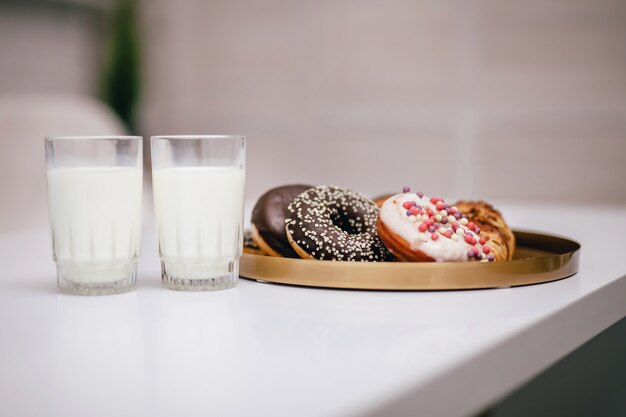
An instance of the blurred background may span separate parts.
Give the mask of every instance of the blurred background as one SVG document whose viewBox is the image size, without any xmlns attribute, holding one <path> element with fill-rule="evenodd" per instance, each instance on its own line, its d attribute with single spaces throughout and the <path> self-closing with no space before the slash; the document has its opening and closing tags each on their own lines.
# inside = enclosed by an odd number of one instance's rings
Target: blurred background
<svg viewBox="0 0 626 417">
<path fill-rule="evenodd" d="M 484 198 L 491 201 L 626 205 L 626 2 L 622 0 L 553 0 L 524 2 L 509 0 L 334 0 L 206 0 L 0 0 L 0 229 L 14 227 L 23 219 L 46 225 L 43 137 L 50 135 L 135 133 L 139 135 L 233 133 L 246 135 L 248 142 L 246 194 L 250 202 L 271 186 L 289 183 L 336 184 L 373 195 L 400 190 L 405 184 L 442 197 Z"/>
</svg>

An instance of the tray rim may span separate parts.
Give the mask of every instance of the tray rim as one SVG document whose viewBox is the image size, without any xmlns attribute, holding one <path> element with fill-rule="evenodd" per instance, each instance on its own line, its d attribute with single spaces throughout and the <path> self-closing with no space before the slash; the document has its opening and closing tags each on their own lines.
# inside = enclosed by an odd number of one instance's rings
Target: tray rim
<svg viewBox="0 0 626 417">
<path fill-rule="evenodd" d="M 241 260 L 239 276 L 246 279 L 307 287 L 372 290 L 456 290 L 521 286 L 554 281 L 577 274 L 581 248 L 580 243 L 567 237 L 523 229 L 514 229 L 516 240 L 542 242 L 544 247 L 518 245 L 553 253 L 535 257 L 505 261 L 485 263 L 473 262 L 343 262 L 338 261 L 282 258 L 244 253 Z M 550 246 L 554 249 L 559 246 L 565 246 L 559 250 L 550 250 L 545 247 Z M 457 279 L 451 279 L 450 274 L 457 274 Z M 392 274 L 395 276 L 381 278 L 385 274 Z M 355 274 L 363 274 L 360 278 Z"/>
</svg>

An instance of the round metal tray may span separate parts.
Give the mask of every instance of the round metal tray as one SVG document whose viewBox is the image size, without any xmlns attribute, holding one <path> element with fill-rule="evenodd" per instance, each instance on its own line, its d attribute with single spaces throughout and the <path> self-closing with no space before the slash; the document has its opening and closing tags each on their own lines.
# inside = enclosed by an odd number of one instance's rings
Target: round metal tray
<svg viewBox="0 0 626 417">
<path fill-rule="evenodd" d="M 393 262 L 345 262 L 282 258 L 244 253 L 240 261 L 240 277 L 269 282 L 305 286 L 335 288 L 383 290 L 444 290 L 506 287 L 542 283 L 569 277 L 578 271 L 580 251 L 580 244 L 572 240 L 556 236 L 516 230 L 516 252 L 513 260 L 498 262 L 433 262 L 429 263 Z"/>
</svg>

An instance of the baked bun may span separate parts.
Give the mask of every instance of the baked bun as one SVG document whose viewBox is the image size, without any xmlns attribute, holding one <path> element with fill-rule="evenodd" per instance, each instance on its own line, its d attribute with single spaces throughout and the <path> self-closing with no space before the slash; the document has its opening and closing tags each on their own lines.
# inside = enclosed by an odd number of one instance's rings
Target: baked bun
<svg viewBox="0 0 626 417">
<path fill-rule="evenodd" d="M 461 200 L 454 205 L 469 217 L 467 218 L 480 228 L 480 236 L 486 239 L 491 247 L 492 252 L 498 261 L 507 260 L 512 260 L 515 249 L 515 237 L 513 233 L 506 223 L 500 212 L 491 205 L 483 201 L 467 201 Z"/>
</svg>

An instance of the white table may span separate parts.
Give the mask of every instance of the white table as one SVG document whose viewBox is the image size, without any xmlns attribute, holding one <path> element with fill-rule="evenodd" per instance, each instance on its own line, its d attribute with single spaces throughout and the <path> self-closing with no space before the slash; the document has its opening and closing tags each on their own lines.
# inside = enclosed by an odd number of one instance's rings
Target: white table
<svg viewBox="0 0 626 417">
<path fill-rule="evenodd" d="M 573 237 L 583 245 L 580 272 L 573 277 L 548 284 L 506 289 L 441 292 L 376 292 L 312 289 L 259 283 L 243 280 L 233 290 L 204 293 L 184 293 L 161 289 L 153 227 L 146 226 L 137 291 L 125 294 L 99 297 L 70 296 L 57 294 L 47 229 L 0 234 L 0 259 L 3 271 L 0 280 L 0 416 L 303 416 L 468 416 L 489 405 L 626 315 L 626 207 L 499 205 L 513 226 Z"/>
</svg>

